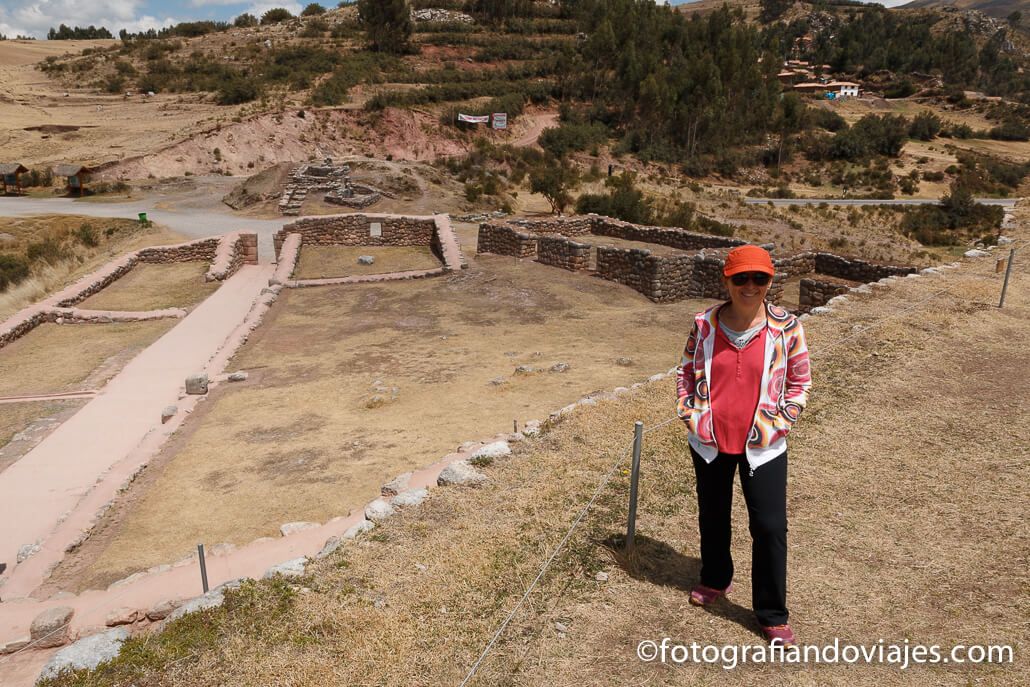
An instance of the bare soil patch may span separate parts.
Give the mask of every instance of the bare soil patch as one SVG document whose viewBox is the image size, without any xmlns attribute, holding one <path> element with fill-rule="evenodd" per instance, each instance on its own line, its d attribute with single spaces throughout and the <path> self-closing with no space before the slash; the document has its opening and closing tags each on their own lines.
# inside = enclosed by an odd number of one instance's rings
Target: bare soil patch
<svg viewBox="0 0 1030 687">
<path fill-rule="evenodd" d="M 79 579 L 98 586 L 140 569 L 187 555 L 197 541 L 246 543 L 259 536 L 274 535 L 281 523 L 299 520 L 323 521 L 362 506 L 377 495 L 380 485 L 397 474 L 433 462 L 467 439 L 488 437 L 545 414 L 588 393 L 631 383 L 676 364 L 689 315 L 701 306 L 700 301 L 658 306 L 618 284 L 537 264 L 481 255 L 470 270 L 434 280 L 285 291 L 233 365 L 252 372 L 247 383 L 227 387 L 190 420 L 180 446 L 168 449 L 173 458 L 148 470 L 153 481 L 146 489 L 133 488 L 108 548 L 97 552 L 88 542 L 79 555 L 97 557 Z M 550 371 L 559 361 L 571 365 L 566 372 Z M 526 374 L 514 374 L 520 364 L 534 370 Z"/>
<path fill-rule="evenodd" d="M 418 246 L 378 247 L 362 246 L 302 246 L 298 263 L 293 275 L 293 279 L 311 279 L 387 273 L 412 270 L 434 269 L 441 266 L 440 262 L 428 247 Z M 357 263 L 360 256 L 370 256 L 374 258 L 374 263 L 369 265 Z"/>
<path fill-rule="evenodd" d="M 218 289 L 220 282 L 205 282 L 204 278 L 209 266 L 204 261 L 166 264 L 141 264 L 136 266 L 124 276 L 76 306 L 84 309 L 124 311 L 140 311 L 173 308 L 189 308 L 204 300 Z"/>
</svg>

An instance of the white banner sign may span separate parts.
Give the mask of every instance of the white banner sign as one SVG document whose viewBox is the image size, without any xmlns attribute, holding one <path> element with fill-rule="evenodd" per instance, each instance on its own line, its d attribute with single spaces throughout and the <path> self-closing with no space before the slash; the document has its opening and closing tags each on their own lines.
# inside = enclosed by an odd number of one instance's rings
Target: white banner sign
<svg viewBox="0 0 1030 687">
<path fill-rule="evenodd" d="M 493 129 L 506 129 L 507 125 L 507 113 L 493 113 Z"/>
<path fill-rule="evenodd" d="M 482 124 L 489 123 L 490 119 L 489 115 L 478 116 L 462 114 L 460 112 L 457 116 L 458 121 L 477 124 Z"/>
</svg>

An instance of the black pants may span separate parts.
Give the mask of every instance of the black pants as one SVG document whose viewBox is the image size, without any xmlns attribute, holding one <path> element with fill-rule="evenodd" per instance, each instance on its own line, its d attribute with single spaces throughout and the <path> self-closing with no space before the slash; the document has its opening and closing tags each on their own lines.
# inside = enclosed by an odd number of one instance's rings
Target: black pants
<svg viewBox="0 0 1030 687">
<path fill-rule="evenodd" d="M 749 528 L 752 538 L 752 604 L 759 623 L 764 626 L 787 624 L 788 614 L 786 602 L 787 540 L 786 495 L 787 471 L 787 451 L 757 468 L 752 476 L 745 456 L 719 453 L 715 460 L 708 464 L 691 448 L 696 477 L 698 499 L 701 561 L 701 584 L 718 589 L 727 588 L 733 577 L 734 571 L 730 548 L 731 540 L 731 508 L 734 485 L 734 473 L 739 469 L 743 492 L 749 516 Z"/>
</svg>

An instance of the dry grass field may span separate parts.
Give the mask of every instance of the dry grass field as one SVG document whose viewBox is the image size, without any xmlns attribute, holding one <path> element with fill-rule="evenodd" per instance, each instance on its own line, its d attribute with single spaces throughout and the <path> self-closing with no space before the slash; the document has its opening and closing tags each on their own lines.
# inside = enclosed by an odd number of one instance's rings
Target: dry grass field
<svg viewBox="0 0 1030 687">
<path fill-rule="evenodd" d="M 209 266 L 205 261 L 164 264 L 140 264 L 112 284 L 85 300 L 77 306 L 84 309 L 124 311 L 139 311 L 172 308 L 189 308 L 201 302 L 217 290 L 221 282 L 204 282 L 204 276 Z"/>
<path fill-rule="evenodd" d="M 374 247 L 368 246 L 308 246 L 302 247 L 296 269 L 293 274 L 293 279 L 312 279 L 388 273 L 402 271 L 432 269 L 440 267 L 441 263 L 427 246 L 418 246 Z M 375 260 L 372 265 L 358 264 L 358 256 L 372 256 Z"/>
<path fill-rule="evenodd" d="M 687 605 L 687 591 L 697 578 L 696 500 L 683 429 L 676 421 L 644 436 L 637 554 L 629 561 L 620 553 L 629 478 L 619 470 L 483 663 L 472 685 L 754 685 L 914 685 L 1025 684 L 1030 676 L 1019 656 L 1028 639 L 1026 492 L 1030 408 L 1012 391 L 1028 384 L 1024 344 L 1030 334 L 1030 270 L 1022 263 L 1014 274 L 1005 309 L 993 308 L 1001 282 L 986 260 L 957 272 L 897 282 L 888 291 L 853 297 L 845 307 L 806 322 L 815 378 L 812 400 L 791 440 L 789 601 L 793 626 L 804 644 L 851 643 L 1008 644 L 1017 647 L 1013 665 L 919 666 L 776 666 L 662 665 L 638 661 L 634 646 L 643 638 L 722 645 L 760 643 L 750 610 L 749 545 L 742 499 L 736 499 L 733 547 L 739 573 L 731 597 L 706 611 Z M 223 606 L 171 623 L 162 633 L 130 641 L 118 660 L 89 677 L 92 685 L 339 684 L 434 685 L 459 683 L 630 442 L 634 419 L 652 427 L 672 416 L 673 380 L 665 380 L 576 414 L 541 438 L 519 445 L 515 456 L 485 468 L 491 480 L 482 488 L 435 490 L 427 502 L 309 568 L 302 581 L 247 584 Z"/>
<path fill-rule="evenodd" d="M 465 440 L 489 437 L 550 412 L 587 394 L 635 382 L 675 364 L 688 327 L 689 315 L 703 304 L 697 301 L 656 306 L 625 286 L 529 262 L 516 265 L 511 258 L 480 256 L 468 271 L 432 280 L 285 291 L 233 364 L 251 373 L 248 382 L 218 389 L 135 485 L 128 502 L 112 515 L 119 523 L 103 537 L 90 539 L 79 555 L 97 557 L 79 584 L 84 587 L 101 585 L 145 567 L 180 558 L 200 541 L 242 543 L 277 532 L 280 523 L 300 520 L 323 521 L 362 506 L 377 495 L 380 485 L 397 474 L 434 462 Z M 562 373 L 549 369 L 562 361 L 571 367 Z M 520 364 L 536 370 L 528 374 L 514 374 Z"/>
<path fill-rule="evenodd" d="M 152 321 L 125 323 L 60 325 L 44 323 L 0 350 L 0 396 L 54 393 L 100 387 L 137 353 L 154 341 L 174 325 L 176 320 Z"/>
</svg>

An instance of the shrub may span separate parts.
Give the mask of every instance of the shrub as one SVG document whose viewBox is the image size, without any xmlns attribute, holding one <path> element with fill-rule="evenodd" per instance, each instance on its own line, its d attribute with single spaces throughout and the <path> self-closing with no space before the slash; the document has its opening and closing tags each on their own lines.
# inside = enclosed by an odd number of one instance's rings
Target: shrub
<svg viewBox="0 0 1030 687">
<path fill-rule="evenodd" d="M 832 132 L 837 132 L 847 127 L 846 120 L 839 114 L 832 110 L 820 108 L 810 108 L 809 113 L 809 120 L 812 125 L 825 129 Z"/>
<path fill-rule="evenodd" d="M 89 247 L 95 247 L 99 245 L 99 235 L 96 229 L 89 223 L 82 223 L 73 233 L 73 237 L 83 245 Z"/>
<path fill-rule="evenodd" d="M 68 256 L 68 252 L 62 244 L 51 237 L 47 237 L 40 241 L 31 243 L 27 246 L 26 255 L 30 262 L 44 261 L 52 265 Z"/>
<path fill-rule="evenodd" d="M 1000 126 L 993 127 L 988 131 L 988 135 L 991 139 L 1007 141 L 1026 141 L 1030 140 L 1030 125 L 1014 117 L 1006 119 Z"/>
<path fill-rule="evenodd" d="M 909 127 L 909 136 L 912 138 L 925 141 L 931 140 L 939 134 L 942 128 L 942 120 L 936 115 L 927 111 L 923 111 L 914 117 Z"/>
<path fill-rule="evenodd" d="M 15 285 L 27 277 L 29 273 L 29 266 L 26 260 L 20 256 L 5 254 L 0 254 L 0 291 L 5 290 L 10 286 Z"/>
<path fill-rule="evenodd" d="M 608 216 L 634 223 L 648 224 L 654 221 L 654 212 L 644 195 L 634 184 L 635 176 L 629 172 L 624 172 L 618 176 L 610 177 L 605 181 L 609 189 L 607 195 L 595 194 L 582 194 L 577 201 L 576 210 L 579 214 L 593 213 Z"/>
<path fill-rule="evenodd" d="M 132 64 L 123 60 L 117 60 L 114 65 L 117 73 L 122 76 L 127 76 L 129 77 L 137 75 L 137 71 Z"/>
<path fill-rule="evenodd" d="M 294 18 L 292 14 L 285 8 L 273 8 L 265 12 L 262 16 L 260 22 L 263 25 L 269 25 L 283 22 Z"/>
<path fill-rule="evenodd" d="M 942 136 L 951 137 L 959 139 L 967 139 L 972 138 L 974 133 L 972 128 L 968 125 L 964 124 L 953 124 L 942 129 L 941 134 Z"/>
<path fill-rule="evenodd" d="M 302 10 L 301 15 L 303 17 L 310 17 L 324 14 L 326 10 L 323 6 L 317 3 L 310 3 Z"/>
<path fill-rule="evenodd" d="M 22 177 L 23 184 L 28 187 L 49 187 L 53 185 L 53 173 L 51 168 L 47 167 L 42 169 L 32 169 L 27 174 Z"/>
<path fill-rule="evenodd" d="M 304 27 L 300 34 L 301 37 L 308 38 L 320 38 L 325 32 L 329 30 L 329 25 L 324 19 L 316 18 L 306 22 Z"/>
<path fill-rule="evenodd" d="M 927 181 L 934 182 L 938 182 L 943 181 L 945 176 L 944 172 L 938 171 L 926 171 L 922 173 L 922 178 Z"/>
<path fill-rule="evenodd" d="M 916 89 L 910 80 L 906 78 L 898 82 L 893 83 L 887 86 L 884 90 L 884 97 L 889 99 L 900 98 L 907 98 L 915 93 Z"/>
<path fill-rule="evenodd" d="M 602 124 L 595 122 L 593 123 L 563 123 L 559 127 L 547 129 L 542 132 L 538 142 L 543 149 L 556 157 L 561 158 L 573 151 L 578 151 L 602 143 L 607 139 L 608 129 Z"/>
<path fill-rule="evenodd" d="M 259 86 L 252 78 L 239 76 L 238 77 L 227 80 L 218 89 L 216 97 L 216 102 L 220 105 L 233 105 L 252 101 L 258 98 L 261 92 Z"/>
<path fill-rule="evenodd" d="M 253 14 L 247 13 L 243 13 L 235 18 L 233 25 L 238 28 L 247 28 L 257 26 L 259 23 L 258 19 Z"/>
</svg>

